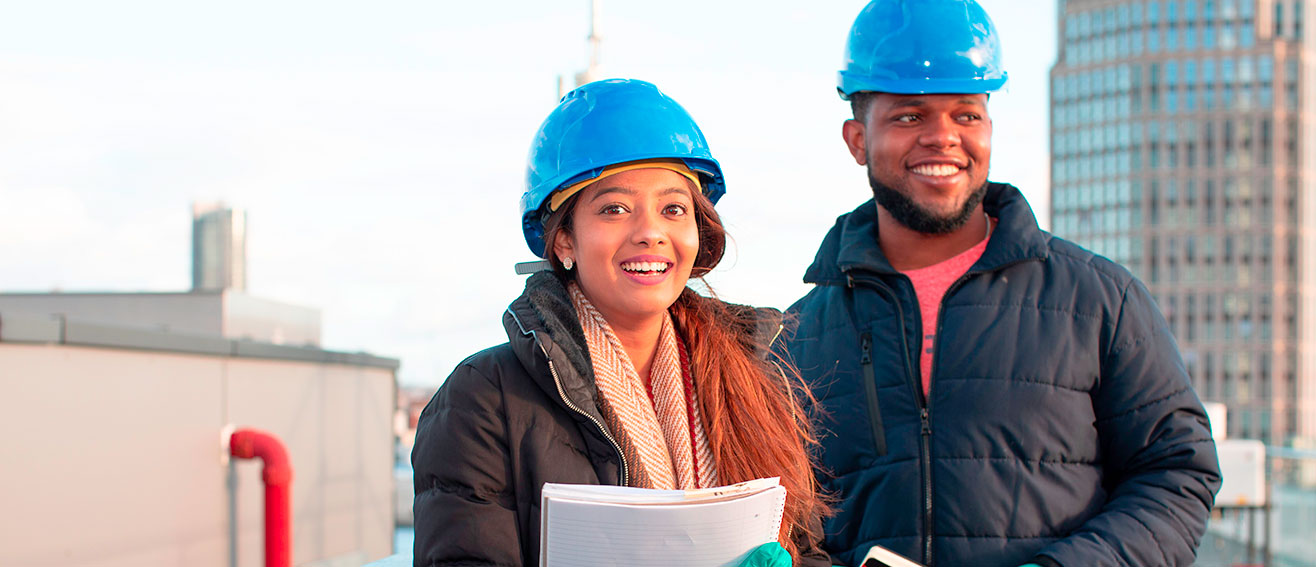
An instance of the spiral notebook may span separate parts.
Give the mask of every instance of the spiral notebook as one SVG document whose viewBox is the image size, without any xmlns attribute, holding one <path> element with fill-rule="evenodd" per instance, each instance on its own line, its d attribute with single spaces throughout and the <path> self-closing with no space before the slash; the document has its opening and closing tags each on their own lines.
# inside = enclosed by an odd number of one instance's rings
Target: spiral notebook
<svg viewBox="0 0 1316 567">
<path fill-rule="evenodd" d="M 633 567 L 666 567 L 674 565 L 722 566 L 735 567 L 757 546 L 777 540 L 787 491 L 776 477 L 699 490 L 657 490 L 599 485 L 545 484 L 542 493 L 540 567 L 620 566 Z"/>
<path fill-rule="evenodd" d="M 865 557 L 861 567 L 922 567 L 924 566 L 879 545 L 873 545 Z"/>
</svg>

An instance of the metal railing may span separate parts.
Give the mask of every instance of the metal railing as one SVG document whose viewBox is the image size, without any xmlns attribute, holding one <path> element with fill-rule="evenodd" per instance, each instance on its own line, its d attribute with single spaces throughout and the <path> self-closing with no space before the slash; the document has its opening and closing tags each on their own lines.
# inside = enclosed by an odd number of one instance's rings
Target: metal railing
<svg viewBox="0 0 1316 567">
<path fill-rule="evenodd" d="M 1219 507 L 1213 512 L 1204 541 L 1199 550 L 1197 563 L 1198 567 L 1230 567 L 1253 566 L 1278 567 L 1316 567 L 1316 451 L 1266 446 L 1266 481 L 1267 501 L 1260 506 L 1227 508 Z"/>
</svg>

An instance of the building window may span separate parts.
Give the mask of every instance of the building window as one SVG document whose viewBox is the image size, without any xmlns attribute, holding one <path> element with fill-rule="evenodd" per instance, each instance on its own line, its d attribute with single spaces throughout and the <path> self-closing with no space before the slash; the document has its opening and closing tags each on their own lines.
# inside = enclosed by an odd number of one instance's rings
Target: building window
<svg viewBox="0 0 1316 567">
<path fill-rule="evenodd" d="M 1271 164 L 1272 144 L 1272 126 L 1270 118 L 1262 118 L 1260 126 L 1260 156 L 1259 161 L 1260 165 L 1267 166 Z"/>
<path fill-rule="evenodd" d="M 1298 158 L 1298 136 L 1299 124 L 1296 118 L 1289 118 L 1287 121 L 1287 136 L 1286 141 L 1287 161 L 1287 165 L 1291 166 L 1295 166 L 1299 163 Z M 1296 194 L 1296 185 L 1295 191 L 1290 194 Z M 1296 206 L 1292 209 L 1296 210 Z"/>
<path fill-rule="evenodd" d="M 1205 221 L 1207 225 L 1211 225 L 1215 223 L 1216 217 L 1216 184 L 1214 179 L 1206 179 L 1204 186 L 1204 194 L 1203 198 Z M 1208 254 L 1208 263 L 1214 255 L 1214 245 L 1215 241 L 1213 237 L 1209 242 L 1210 250 Z"/>
<path fill-rule="evenodd" d="M 1276 1 L 1274 5 L 1273 30 L 1273 34 L 1275 38 L 1281 38 L 1284 36 L 1283 27 L 1283 16 L 1284 9 L 1282 1 Z"/>
<path fill-rule="evenodd" d="M 1234 128 L 1234 120 L 1225 120 L 1223 123 L 1224 129 L 1222 135 L 1222 141 L 1224 157 L 1225 166 L 1233 166 L 1235 161 L 1234 150 L 1235 135 Z"/>
<path fill-rule="evenodd" d="M 1304 2 L 1300 0 L 1294 3 L 1293 10 L 1294 13 L 1293 34 L 1294 39 L 1299 41 L 1303 39 L 1303 16 L 1302 12 Z"/>
</svg>

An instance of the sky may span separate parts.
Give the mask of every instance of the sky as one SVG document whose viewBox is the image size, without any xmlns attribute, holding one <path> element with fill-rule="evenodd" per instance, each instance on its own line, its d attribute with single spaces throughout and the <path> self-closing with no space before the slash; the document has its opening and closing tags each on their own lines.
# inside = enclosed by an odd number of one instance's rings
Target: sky
<svg viewBox="0 0 1316 567">
<path fill-rule="evenodd" d="M 518 204 L 531 137 L 557 102 L 557 80 L 583 69 L 588 60 L 589 0 L 320 2 L 236 0 L 219 4 L 134 0 L 7 2 L 0 14 L 0 291 L 183 291 L 190 287 L 191 203 L 221 201 L 248 212 L 248 289 L 253 295 L 321 309 L 324 348 L 400 358 L 399 381 L 411 385 L 438 385 L 462 358 L 506 340 L 500 314 L 525 285 L 512 265 L 533 259 L 520 233 Z M 728 194 L 717 205 L 733 239 L 726 258 L 707 280 L 723 300 L 784 308 L 808 290 L 800 278 L 833 220 L 871 197 L 862 168 L 853 163 L 839 136 L 849 106 L 837 97 L 834 85 L 849 27 L 866 2 L 860 0 L 729 2 L 670 0 L 661 3 L 601 1 L 602 76 L 646 79 L 680 102 L 698 121 L 725 173 Z M 1047 74 L 1056 57 L 1054 3 L 981 0 L 999 28 L 1009 84 L 989 102 L 995 127 L 991 179 L 1020 186 L 1045 229 L 1048 225 Z"/>
</svg>

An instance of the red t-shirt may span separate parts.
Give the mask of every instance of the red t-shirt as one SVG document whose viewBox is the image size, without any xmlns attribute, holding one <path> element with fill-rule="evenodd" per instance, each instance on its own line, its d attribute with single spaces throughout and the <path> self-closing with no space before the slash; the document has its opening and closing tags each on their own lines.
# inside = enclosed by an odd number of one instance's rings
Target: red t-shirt
<svg viewBox="0 0 1316 567">
<path fill-rule="evenodd" d="M 922 388 L 925 396 L 930 392 L 930 380 L 939 311 L 942 299 L 951 285 L 967 272 L 970 267 L 982 256 L 990 239 L 990 233 L 980 243 L 951 258 L 927 267 L 901 272 L 911 279 L 919 303 L 923 330 L 922 350 L 920 356 L 920 372 Z"/>
</svg>

